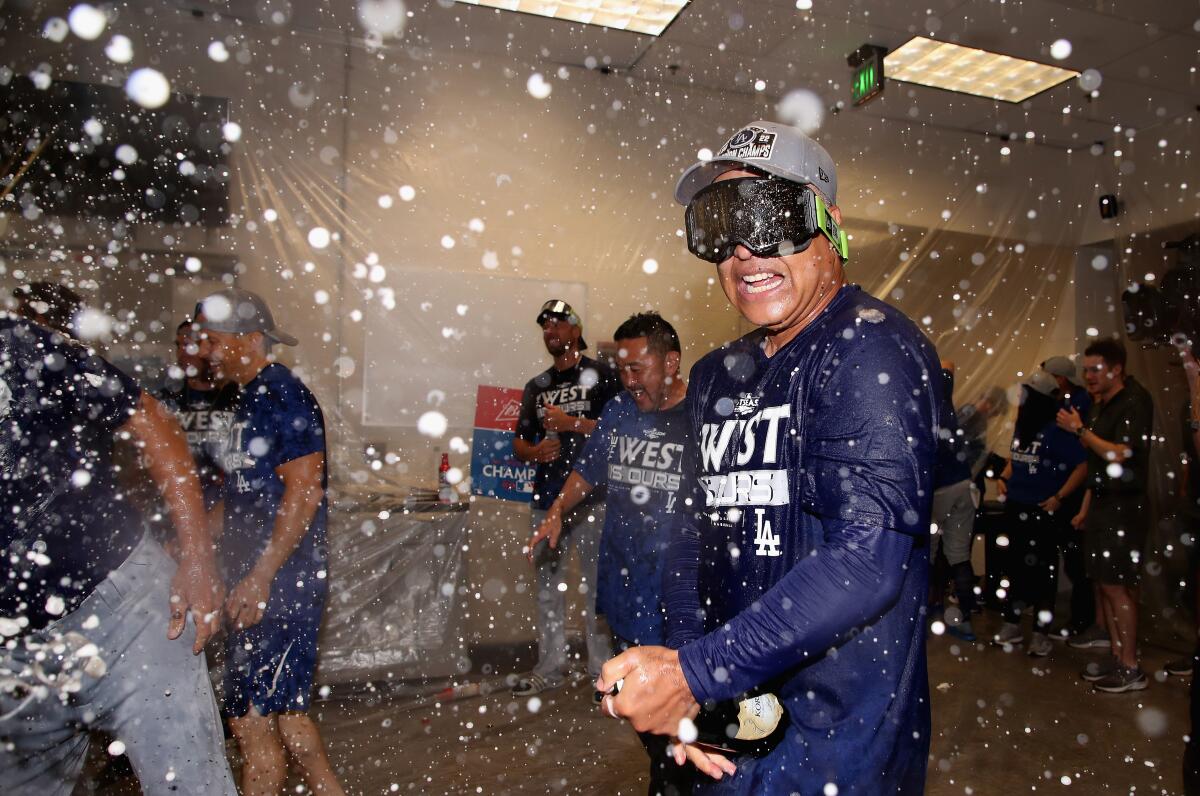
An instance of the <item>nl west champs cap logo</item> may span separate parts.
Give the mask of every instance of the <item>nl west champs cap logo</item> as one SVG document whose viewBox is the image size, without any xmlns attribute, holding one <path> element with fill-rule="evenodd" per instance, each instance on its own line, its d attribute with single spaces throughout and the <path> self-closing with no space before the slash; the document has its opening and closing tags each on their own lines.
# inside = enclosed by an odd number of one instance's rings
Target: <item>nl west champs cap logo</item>
<svg viewBox="0 0 1200 796">
<path fill-rule="evenodd" d="M 762 128 L 752 126 L 743 129 L 733 136 L 713 159 L 718 160 L 725 158 L 742 159 L 770 159 L 775 144 L 776 133 L 766 131 Z"/>
</svg>

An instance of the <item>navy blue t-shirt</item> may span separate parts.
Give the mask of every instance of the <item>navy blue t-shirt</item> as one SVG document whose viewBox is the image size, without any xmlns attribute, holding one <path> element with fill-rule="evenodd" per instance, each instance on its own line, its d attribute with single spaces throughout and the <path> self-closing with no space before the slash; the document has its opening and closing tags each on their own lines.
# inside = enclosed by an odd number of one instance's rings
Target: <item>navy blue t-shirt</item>
<svg viewBox="0 0 1200 796">
<path fill-rule="evenodd" d="M 609 401 L 574 468 L 591 486 L 607 486 L 606 511 L 598 562 L 597 611 L 605 615 L 613 631 L 623 639 L 642 645 L 663 645 L 666 641 L 662 600 L 662 578 L 669 533 L 669 520 L 678 498 L 687 421 L 684 404 L 659 412 L 642 412 L 625 392 Z"/>
<path fill-rule="evenodd" d="M 542 422 L 545 404 L 554 405 L 569 415 L 597 421 L 605 404 L 622 389 L 617 376 L 610 367 L 582 355 L 576 366 L 561 371 L 551 367 L 534 377 L 525 386 L 516 432 L 517 437 L 529 443 L 539 443 L 547 434 Z M 558 435 L 561 443 L 560 455 L 554 461 L 536 464 L 532 505 L 535 509 L 548 509 L 560 492 L 586 442 L 584 434 L 563 432 Z"/>
<path fill-rule="evenodd" d="M 140 514 L 123 496 L 112 467 L 114 436 L 136 410 L 142 393 L 135 383 L 93 351 L 52 330 L 26 320 L 0 315 L 0 514 L 0 552 L 5 566 L 0 579 L 0 617 L 18 622 L 21 632 L 37 630 L 76 607 L 108 573 L 121 565 L 144 534 Z"/>
<path fill-rule="evenodd" d="M 289 462 L 314 453 L 326 453 L 324 417 L 315 397 L 289 369 L 276 362 L 265 367 L 239 394 L 233 422 L 219 460 L 224 472 L 224 529 L 217 546 L 227 585 L 232 588 L 250 572 L 270 541 L 285 484 L 275 469 Z M 327 501 L 323 499 L 299 544 L 275 576 L 264 617 L 319 617 L 323 608 L 328 586 L 326 533 Z M 322 487 L 327 486 L 327 468 L 323 467 Z"/>
<path fill-rule="evenodd" d="M 1018 410 L 1017 430 L 1012 441 L 1011 452 L 1012 471 L 1007 486 L 1007 501 L 1036 506 L 1058 493 L 1076 467 L 1087 460 L 1087 451 L 1075 435 L 1059 428 L 1054 420 L 1050 420 L 1026 440 L 1021 439 L 1022 414 L 1030 408 L 1027 403 Z M 1080 390 L 1068 399 L 1055 402 L 1054 411 L 1065 405 L 1074 406 L 1084 417 L 1092 402 L 1085 391 Z"/>
<path fill-rule="evenodd" d="M 725 701 L 758 689 L 775 692 L 791 720 L 782 742 L 763 758 L 738 758 L 736 775 L 699 786 L 702 792 L 769 793 L 820 793 L 832 782 L 844 793 L 919 793 L 924 785 L 930 725 L 923 613 L 928 591 L 930 514 L 939 429 L 945 418 L 939 363 L 931 343 L 901 312 L 848 285 L 813 322 L 772 357 L 766 357 L 758 331 L 707 355 L 692 370 L 687 401 L 694 450 L 684 469 L 699 456 L 699 488 L 690 499 L 696 506 L 675 520 L 665 588 L 671 646 L 677 647 L 686 678 L 697 700 Z"/>
<path fill-rule="evenodd" d="M 196 466 L 206 509 L 211 509 L 221 500 L 223 493 L 223 474 L 214 456 L 227 436 L 233 420 L 233 407 L 238 391 L 234 383 L 209 390 L 194 389 L 184 380 L 169 382 L 156 396 L 175 416 L 184 432 Z"/>
</svg>

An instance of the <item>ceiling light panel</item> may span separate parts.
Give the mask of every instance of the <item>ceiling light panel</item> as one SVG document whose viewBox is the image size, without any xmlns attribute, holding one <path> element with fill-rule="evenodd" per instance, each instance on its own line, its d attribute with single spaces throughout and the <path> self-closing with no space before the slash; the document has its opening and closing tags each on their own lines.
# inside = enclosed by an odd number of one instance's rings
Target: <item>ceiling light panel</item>
<svg viewBox="0 0 1200 796">
<path fill-rule="evenodd" d="M 457 0 L 462 3 L 530 14 L 567 21 L 657 36 L 665 30 L 690 0 Z"/>
<path fill-rule="evenodd" d="M 1078 77 L 1078 72 L 1023 59 L 922 37 L 915 37 L 885 57 L 884 72 L 887 78 L 1003 101 L 1018 103 L 1074 77 Z"/>
</svg>

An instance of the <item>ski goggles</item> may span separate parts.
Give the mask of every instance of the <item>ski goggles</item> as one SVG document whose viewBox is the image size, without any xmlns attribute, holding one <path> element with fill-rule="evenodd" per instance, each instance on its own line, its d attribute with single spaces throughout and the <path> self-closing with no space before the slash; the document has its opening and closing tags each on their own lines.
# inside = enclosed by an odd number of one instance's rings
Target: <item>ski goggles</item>
<svg viewBox="0 0 1200 796">
<path fill-rule="evenodd" d="M 743 245 L 759 257 L 785 256 L 805 251 L 818 234 L 824 234 L 843 261 L 848 260 L 848 243 L 846 235 L 833 218 L 822 198 L 803 184 L 775 178 L 743 177 L 716 182 L 699 191 L 688 205 L 685 214 L 688 250 L 700 259 L 719 264 L 732 256 L 737 245 Z"/>
</svg>

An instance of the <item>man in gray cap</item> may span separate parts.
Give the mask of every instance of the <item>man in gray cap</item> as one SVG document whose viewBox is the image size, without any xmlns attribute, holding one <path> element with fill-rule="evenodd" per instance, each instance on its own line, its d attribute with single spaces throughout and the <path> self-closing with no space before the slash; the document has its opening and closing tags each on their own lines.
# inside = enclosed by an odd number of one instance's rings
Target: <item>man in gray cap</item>
<svg viewBox="0 0 1200 796">
<path fill-rule="evenodd" d="M 606 402 L 622 389 L 613 369 L 581 353 L 586 347 L 578 314 L 565 300 L 553 299 L 544 303 L 535 319 L 554 364 L 525 385 L 513 447 L 516 458 L 536 465 L 531 511 L 531 537 L 535 535 L 564 485 Z M 599 490 L 563 517 L 562 536 L 555 549 L 543 538 L 528 551 L 536 570 L 539 656 L 533 672 L 514 683 L 513 695 L 531 696 L 562 684 L 567 663 L 565 576 L 567 557 L 573 548 L 578 550 L 582 581 L 587 587 L 585 595 L 585 627 L 589 674 L 594 677 L 612 651 L 608 631 L 598 624 L 595 609 L 599 540 L 604 521 L 604 490 Z"/>
<path fill-rule="evenodd" d="M 923 613 L 928 591 L 931 505 L 940 428 L 948 421 L 937 354 L 919 329 L 903 314 L 846 282 L 847 245 L 837 201 L 837 174 L 828 152 L 793 127 L 756 121 L 735 133 L 713 158 L 685 171 L 674 192 L 685 212 L 688 249 L 713 266 L 730 303 L 758 329 L 704 357 L 693 367 L 685 402 L 691 436 L 665 578 L 669 646 L 638 646 L 607 662 L 598 685 L 605 713 L 628 719 L 637 731 L 677 736 L 677 763 L 687 757 L 722 793 L 921 793 L 924 784 L 930 725 Z M 770 749 L 730 757 L 696 744 L 700 705 L 730 704 L 765 691 L 777 693 L 787 716 Z"/>
<path fill-rule="evenodd" d="M 224 525 L 217 547 L 230 591 L 225 606 L 228 628 L 223 707 L 245 758 L 241 784 L 245 794 L 279 794 L 287 779 L 286 748 L 312 792 L 336 796 L 343 793 L 328 761 L 316 726 L 308 716 L 317 652 L 317 638 L 327 593 L 326 502 L 327 473 L 324 416 L 314 396 L 289 369 L 271 358 L 273 344 L 296 345 L 297 339 L 278 328 L 263 298 L 247 290 L 228 288 L 207 296 L 198 306 L 197 323 L 204 333 L 200 348 L 219 381 L 234 382 L 240 389 L 230 429 L 217 458 L 225 474 L 222 504 L 217 507 Z"/>
</svg>

